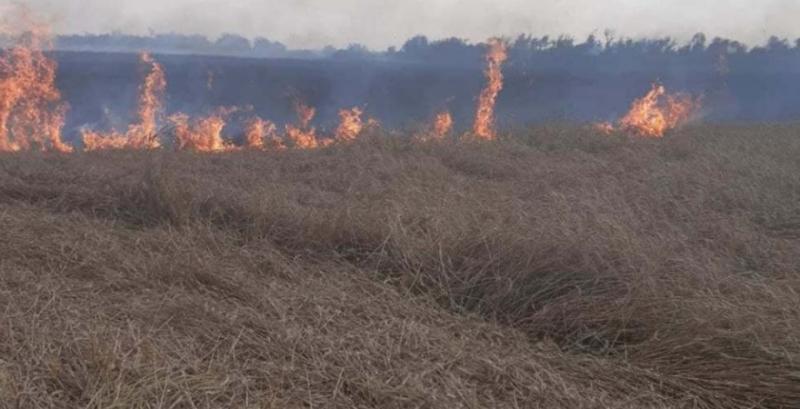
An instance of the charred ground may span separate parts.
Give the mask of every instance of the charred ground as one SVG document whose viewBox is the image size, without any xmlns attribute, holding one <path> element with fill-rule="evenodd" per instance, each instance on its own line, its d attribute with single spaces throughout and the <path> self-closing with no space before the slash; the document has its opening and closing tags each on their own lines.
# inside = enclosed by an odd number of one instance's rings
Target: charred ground
<svg viewBox="0 0 800 409">
<path fill-rule="evenodd" d="M 655 81 L 663 83 L 669 91 L 703 96 L 702 120 L 715 122 L 761 122 L 792 121 L 800 118 L 800 83 L 796 79 L 800 70 L 800 47 L 793 48 L 778 42 L 767 48 L 748 49 L 719 39 L 707 47 L 699 42 L 680 49 L 671 49 L 668 42 L 654 40 L 606 45 L 520 38 L 509 45 L 509 59 L 503 66 L 505 85 L 497 101 L 498 121 L 506 127 L 554 121 L 590 122 L 615 120 L 629 111 L 631 102 L 645 94 Z M 340 109 L 358 106 L 392 130 L 431 122 L 437 111 L 451 110 L 457 130 L 468 130 L 474 119 L 477 98 L 485 84 L 485 44 L 465 45 L 456 41 L 432 43 L 419 39 L 410 42 L 397 55 L 304 59 L 276 58 L 268 59 L 181 55 L 155 52 L 154 57 L 165 69 L 168 84 L 165 114 L 184 112 L 191 115 L 206 115 L 220 107 L 253 106 L 253 113 L 282 125 L 296 121 L 294 103 L 297 98 L 318 109 L 315 127 L 335 129 Z M 74 145 L 79 141 L 82 126 L 102 131 L 126 128 L 135 113 L 138 89 L 142 81 L 142 69 L 135 51 L 152 49 L 144 46 L 134 48 L 134 53 L 56 52 L 50 54 L 58 64 L 57 85 L 69 106 L 64 131 L 67 141 Z M 228 129 L 225 134 L 236 136 L 238 129 Z M 721 56 L 725 56 L 725 67 L 720 67 Z"/>
<path fill-rule="evenodd" d="M 182 152 L 110 152 L 63 155 L 25 153 L 0 156 L 0 351 L 0 401 L 4 407 L 385 407 L 712 408 L 793 407 L 800 399 L 800 144 L 798 126 L 691 127 L 660 140 L 632 140 L 559 125 L 526 130 L 492 143 L 415 143 L 399 135 L 370 135 L 352 144 L 311 151 L 243 152 L 209 156 Z"/>
</svg>

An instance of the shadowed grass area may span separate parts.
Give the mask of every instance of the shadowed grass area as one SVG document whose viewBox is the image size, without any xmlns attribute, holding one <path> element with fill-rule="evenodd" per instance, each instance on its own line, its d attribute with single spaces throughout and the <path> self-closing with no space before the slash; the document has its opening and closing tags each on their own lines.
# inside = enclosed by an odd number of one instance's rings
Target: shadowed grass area
<svg viewBox="0 0 800 409">
<path fill-rule="evenodd" d="M 495 143 L 417 143 L 399 136 L 373 135 L 355 143 L 321 150 L 213 155 L 161 152 L 113 152 L 67 155 L 22 154 L 0 156 L 0 400 L 12 407 L 210 407 L 335 407 L 790 408 L 800 399 L 800 127 L 763 125 L 742 127 L 706 126 L 685 129 L 662 140 L 630 140 L 565 125 L 519 130 Z"/>
</svg>

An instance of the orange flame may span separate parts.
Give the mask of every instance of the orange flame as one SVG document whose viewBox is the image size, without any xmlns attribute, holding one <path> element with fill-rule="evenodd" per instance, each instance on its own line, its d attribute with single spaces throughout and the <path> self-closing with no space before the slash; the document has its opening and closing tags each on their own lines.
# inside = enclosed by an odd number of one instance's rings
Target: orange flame
<svg viewBox="0 0 800 409">
<path fill-rule="evenodd" d="M 642 98 L 634 102 L 628 114 L 620 120 L 620 127 L 639 136 L 655 138 L 661 138 L 669 130 L 682 125 L 689 120 L 697 108 L 699 103 L 688 96 L 679 94 L 671 95 L 667 93 L 664 85 L 654 84 L 651 90 Z"/>
<path fill-rule="evenodd" d="M 157 117 L 163 107 L 163 99 L 167 84 L 163 68 L 147 52 L 139 55 L 140 63 L 148 67 L 148 72 L 140 88 L 137 114 L 138 118 L 136 124 L 131 124 L 124 135 L 114 131 L 108 134 L 103 134 L 85 129 L 82 133 L 85 149 L 89 151 L 109 149 L 158 149 L 161 145 L 157 137 L 158 130 L 157 125 Z"/>
<path fill-rule="evenodd" d="M 436 115 L 434 121 L 434 125 L 433 129 L 434 133 L 434 137 L 437 139 L 442 139 L 446 137 L 452 130 L 454 123 L 451 113 L 448 111 L 442 111 Z"/>
<path fill-rule="evenodd" d="M 496 139 L 496 132 L 494 128 L 494 113 L 497 97 L 503 86 L 502 64 L 507 60 L 507 48 L 505 43 L 499 39 L 491 39 L 489 46 L 489 50 L 486 56 L 488 66 L 485 72 L 488 83 L 481 93 L 480 97 L 473 130 L 475 135 L 480 139 L 487 140 L 491 140 Z"/>
<path fill-rule="evenodd" d="M 235 151 L 238 148 L 224 140 L 222 136 L 222 131 L 226 124 L 225 118 L 236 110 L 235 108 L 230 108 L 226 109 L 220 109 L 216 112 L 208 116 L 191 121 L 188 115 L 181 113 L 173 115 L 168 118 L 173 125 L 177 146 L 179 150 L 191 150 L 204 153 L 215 153 Z"/>
<path fill-rule="evenodd" d="M 139 122 L 131 127 L 128 133 L 132 147 L 136 149 L 152 149 L 160 147 L 160 143 L 156 138 L 158 129 L 157 126 L 157 117 L 163 106 L 163 99 L 166 89 L 167 84 L 165 75 L 162 67 L 147 53 L 141 53 L 140 58 L 141 62 L 149 67 L 149 71 L 140 90 L 138 118 Z"/>
<path fill-rule="evenodd" d="M 316 129 L 310 126 L 310 124 L 316 114 L 316 110 L 312 107 L 306 105 L 298 101 L 294 106 L 298 116 L 298 125 L 287 125 L 286 130 L 287 138 L 292 141 L 295 148 L 302 149 L 314 149 L 320 147 L 316 135 Z"/>
<path fill-rule="evenodd" d="M 258 117 L 254 117 L 245 124 L 245 132 L 246 146 L 251 149 L 260 150 L 282 150 L 286 148 L 282 140 L 278 137 L 276 125 L 270 121 L 262 119 Z"/>
<path fill-rule="evenodd" d="M 67 107 L 62 101 L 60 92 L 55 85 L 57 64 L 45 55 L 43 49 L 50 46 L 48 30 L 45 26 L 38 25 L 26 14 L 19 18 L 30 26 L 27 33 L 19 39 L 15 45 L 0 56 L 0 151 L 8 152 L 33 149 L 72 152 L 73 148 L 62 141 L 62 130 Z"/>
<path fill-rule="evenodd" d="M 106 134 L 87 129 L 83 129 L 81 132 L 82 138 L 84 145 L 84 150 L 89 151 L 126 149 L 129 145 L 129 140 L 127 135 L 112 131 Z"/>
<path fill-rule="evenodd" d="M 364 123 L 362 119 L 363 112 L 360 108 L 356 107 L 348 110 L 344 109 L 339 111 L 340 122 L 336 131 L 335 136 L 336 141 L 343 142 L 348 142 L 355 141 L 364 128 Z"/>
</svg>

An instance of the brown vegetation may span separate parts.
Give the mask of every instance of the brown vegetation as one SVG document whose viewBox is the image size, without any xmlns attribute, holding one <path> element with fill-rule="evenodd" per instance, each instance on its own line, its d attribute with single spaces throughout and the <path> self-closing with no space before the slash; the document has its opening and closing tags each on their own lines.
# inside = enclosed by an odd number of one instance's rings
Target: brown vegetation
<svg viewBox="0 0 800 409">
<path fill-rule="evenodd" d="M 420 407 L 665 408 L 790 408 L 800 400 L 800 128 L 787 126 L 689 128 L 660 140 L 630 140 L 620 135 L 602 136 L 590 130 L 558 126 L 534 129 L 491 143 L 414 142 L 411 138 L 372 135 L 350 144 L 315 151 L 239 152 L 217 155 L 164 152 L 28 153 L 0 155 L 0 408 L 204 408 L 235 407 L 416 408 Z"/>
</svg>

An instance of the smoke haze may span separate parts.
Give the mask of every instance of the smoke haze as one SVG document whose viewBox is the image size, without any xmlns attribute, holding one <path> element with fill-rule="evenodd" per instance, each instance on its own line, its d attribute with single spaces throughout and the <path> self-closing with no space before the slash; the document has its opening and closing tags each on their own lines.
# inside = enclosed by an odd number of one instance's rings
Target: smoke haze
<svg viewBox="0 0 800 409">
<path fill-rule="evenodd" d="M 362 43 L 375 50 L 400 45 L 411 36 L 421 34 L 434 38 L 458 37 L 473 41 L 481 41 L 496 35 L 514 36 L 518 34 L 553 35 L 566 34 L 581 38 L 610 29 L 622 35 L 636 37 L 671 36 L 684 41 L 697 32 L 734 39 L 753 45 L 762 43 L 771 35 L 790 38 L 800 37 L 800 29 L 794 21 L 794 16 L 800 15 L 800 2 L 792 0 L 673 0 L 668 2 L 651 0 L 546 0 L 407 0 L 395 2 L 372 0 L 291 0 L 275 1 L 253 0 L 149 0 L 127 1 L 89 0 L 29 0 L 22 2 L 37 12 L 51 17 L 58 34 L 119 32 L 137 34 L 176 32 L 216 37 L 223 33 L 235 33 L 250 37 L 262 36 L 282 42 L 293 48 L 318 48 L 330 45 L 341 47 L 351 43 Z M 20 3 L 18 1 L 0 0 L 0 4 Z"/>
</svg>

